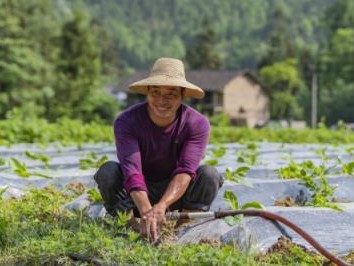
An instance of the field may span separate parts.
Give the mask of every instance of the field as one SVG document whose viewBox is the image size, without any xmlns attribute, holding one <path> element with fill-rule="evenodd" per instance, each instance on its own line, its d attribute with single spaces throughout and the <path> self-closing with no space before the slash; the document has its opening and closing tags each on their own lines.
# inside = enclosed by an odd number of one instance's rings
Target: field
<svg viewBox="0 0 354 266">
<path fill-rule="evenodd" d="M 279 235 L 271 231 L 273 238 L 260 237 L 265 231 L 258 233 L 257 228 L 269 226 L 260 219 L 245 218 L 214 222 L 213 229 L 217 236 L 213 238 L 206 233 L 196 240 L 193 230 L 173 234 L 174 224 L 170 221 L 164 230 L 161 243 L 156 246 L 148 245 L 129 225 L 127 216 L 122 215 L 116 220 L 103 216 L 104 212 L 98 195 L 93 188 L 92 175 L 100 164 L 106 160 L 116 160 L 111 127 L 95 123 L 89 124 L 64 119 L 52 124 L 42 120 L 20 122 L 15 120 L 0 121 L 0 265 L 114 265 L 119 264 L 160 265 L 323 265 L 328 261 L 295 235 L 293 242 L 283 238 L 277 241 Z M 295 131 L 287 129 L 272 130 L 266 129 L 254 130 L 226 127 L 213 128 L 207 153 L 202 163 L 215 165 L 227 180 L 212 208 L 239 208 L 251 202 L 250 206 L 255 208 L 262 207 L 289 217 L 303 226 L 326 246 L 350 263 L 354 263 L 350 231 L 354 231 L 350 222 L 343 223 L 354 216 L 350 204 L 354 201 L 349 190 L 353 185 L 354 163 L 354 134 L 344 129 L 333 131 L 323 128 L 315 130 Z M 250 234 L 256 234 L 260 246 L 241 245 L 237 240 L 227 241 L 228 233 L 239 230 L 240 221 Z M 301 223 L 315 213 L 321 213 L 321 220 L 330 217 L 343 217 L 332 224 L 327 221 L 321 232 L 312 231 L 314 222 Z M 306 200 L 296 199 L 299 188 L 305 193 Z M 329 231 L 336 227 L 342 229 L 335 232 L 336 242 Z M 298 218 L 297 210 L 301 210 L 302 219 Z M 290 185 L 285 189 L 281 189 L 284 183 Z M 215 224 L 223 225 L 216 229 Z M 343 236 L 345 241 L 339 244 Z M 186 241 L 194 237 L 194 241 Z"/>
</svg>

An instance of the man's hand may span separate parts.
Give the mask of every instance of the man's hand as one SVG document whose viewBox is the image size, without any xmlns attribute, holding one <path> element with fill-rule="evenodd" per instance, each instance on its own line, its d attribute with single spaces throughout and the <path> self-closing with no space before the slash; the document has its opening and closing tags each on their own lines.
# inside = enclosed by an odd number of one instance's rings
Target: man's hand
<svg viewBox="0 0 354 266">
<path fill-rule="evenodd" d="M 142 215 L 141 220 L 140 229 L 140 233 L 148 239 L 151 243 L 155 243 L 158 239 L 160 230 L 163 223 L 165 219 L 165 215 L 166 207 L 161 204 L 156 204 L 149 210 Z"/>
</svg>

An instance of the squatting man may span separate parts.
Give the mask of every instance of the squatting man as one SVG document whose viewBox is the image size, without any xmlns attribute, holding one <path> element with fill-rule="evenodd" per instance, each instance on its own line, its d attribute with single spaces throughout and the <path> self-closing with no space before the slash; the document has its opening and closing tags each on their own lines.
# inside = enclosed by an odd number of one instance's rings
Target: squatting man
<svg viewBox="0 0 354 266">
<path fill-rule="evenodd" d="M 169 58 L 159 58 L 154 64 L 147 78 L 133 83 L 128 88 L 134 92 L 146 95 L 146 101 L 133 105 L 118 115 L 114 123 L 115 142 L 119 163 L 111 161 L 104 163 L 94 176 L 103 199 L 105 208 L 110 215 L 116 216 L 118 212 L 133 210 L 134 216 L 141 218 L 139 226 L 141 234 L 152 242 L 157 241 L 166 211 L 208 211 L 223 182 L 222 177 L 213 166 L 199 165 L 206 148 L 210 132 L 210 124 L 206 117 L 181 101 L 187 97 L 198 99 L 204 98 L 204 90 L 186 80 L 183 62 L 177 59 Z"/>
</svg>

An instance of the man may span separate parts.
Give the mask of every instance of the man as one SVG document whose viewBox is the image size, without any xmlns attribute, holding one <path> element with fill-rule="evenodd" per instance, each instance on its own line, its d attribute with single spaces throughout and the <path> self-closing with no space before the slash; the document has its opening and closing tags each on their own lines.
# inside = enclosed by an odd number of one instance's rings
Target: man
<svg viewBox="0 0 354 266">
<path fill-rule="evenodd" d="M 190 97 L 199 99 L 204 97 L 203 90 L 186 80 L 183 63 L 179 60 L 171 58 L 160 58 L 155 63 L 148 77 L 129 86 L 132 91 L 147 95 L 147 101 L 130 107 L 118 116 L 114 124 L 114 129 L 117 152 L 119 163 L 109 161 L 102 166 L 94 176 L 107 210 L 111 215 L 115 216 L 117 211 L 126 211 L 133 208 L 135 216 L 141 217 L 140 228 L 141 234 L 147 237 L 153 242 L 158 239 L 158 231 L 164 219 L 165 212 L 175 210 L 183 211 L 194 210 L 205 211 L 209 210 L 210 206 L 223 182 L 222 176 L 211 166 L 199 166 L 209 138 L 210 128 L 208 120 L 200 113 L 182 103 L 183 98 Z"/>
</svg>

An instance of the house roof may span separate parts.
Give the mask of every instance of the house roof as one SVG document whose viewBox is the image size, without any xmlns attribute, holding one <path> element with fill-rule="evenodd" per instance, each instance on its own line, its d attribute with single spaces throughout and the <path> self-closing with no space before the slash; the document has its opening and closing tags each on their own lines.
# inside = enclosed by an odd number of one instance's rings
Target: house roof
<svg viewBox="0 0 354 266">
<path fill-rule="evenodd" d="M 186 79 L 200 87 L 206 91 L 222 91 L 225 85 L 231 80 L 236 77 L 241 76 L 245 76 L 250 79 L 254 82 L 258 83 L 268 92 L 268 90 L 257 77 L 253 73 L 248 70 L 239 71 L 231 70 L 186 70 Z M 145 70 L 146 71 L 137 71 L 137 72 L 121 82 L 113 91 L 114 93 L 121 92 L 130 92 L 128 88 L 129 85 L 134 82 L 146 78 L 149 74 L 149 72 Z"/>
</svg>

